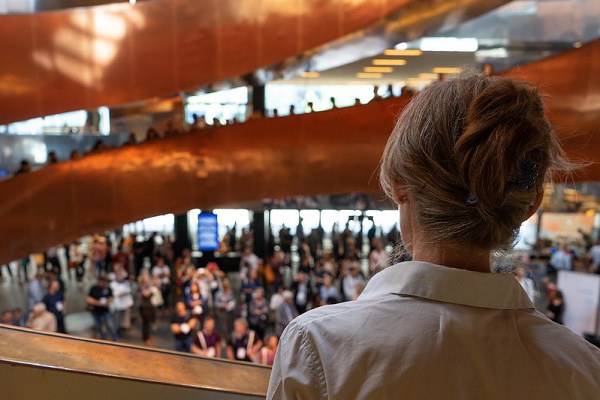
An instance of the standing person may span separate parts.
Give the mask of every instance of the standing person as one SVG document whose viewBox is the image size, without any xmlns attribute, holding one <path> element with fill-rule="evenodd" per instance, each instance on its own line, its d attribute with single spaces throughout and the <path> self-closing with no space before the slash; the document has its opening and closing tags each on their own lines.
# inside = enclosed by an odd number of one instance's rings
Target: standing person
<svg viewBox="0 0 600 400">
<path fill-rule="evenodd" d="M 2 268 L 5 267 L 7 271 L 7 272 L 11 279 L 13 279 L 13 275 L 12 271 L 10 267 L 10 263 L 8 263 L 4 265 L 0 265 L 0 281 L 3 280 Z"/>
<path fill-rule="evenodd" d="M 559 249 L 552 256 L 549 263 L 555 272 L 559 270 L 573 270 L 573 257 L 569 250 L 567 245 L 561 245 Z"/>
<path fill-rule="evenodd" d="M 333 278 L 329 275 L 325 275 L 323 281 L 323 285 L 320 290 L 320 294 L 322 302 L 327 303 L 336 303 L 340 301 L 340 296 L 339 292 L 335 286 L 333 286 Z"/>
<path fill-rule="evenodd" d="M 562 293 L 559 289 L 552 291 L 549 299 L 549 303 L 547 309 L 546 314 L 550 320 L 557 323 L 562 325 L 563 323 L 564 301 Z"/>
<path fill-rule="evenodd" d="M 190 352 L 191 350 L 192 335 L 197 325 L 197 321 L 188 311 L 184 302 L 176 302 L 175 308 L 175 312 L 172 318 L 170 327 L 175 339 L 175 351 Z"/>
<path fill-rule="evenodd" d="M 227 355 L 229 360 L 246 361 L 251 362 L 253 358 L 262 346 L 262 343 L 254 331 L 248 329 L 248 324 L 246 320 L 242 318 L 237 318 L 234 323 L 234 329 L 227 351 Z"/>
<path fill-rule="evenodd" d="M 356 262 L 352 262 L 349 266 L 349 272 L 343 277 L 342 282 L 344 293 L 346 300 L 355 300 L 358 296 L 358 288 L 362 287 L 364 283 L 364 278 L 360 273 L 359 264 Z"/>
<path fill-rule="evenodd" d="M 198 284 L 193 282 L 190 287 L 190 292 L 186 299 L 186 305 L 192 316 L 197 319 L 199 325 L 201 325 L 204 314 L 203 299 L 200 293 L 200 289 Z"/>
<path fill-rule="evenodd" d="M 59 271 L 59 275 L 63 274 L 60 262 L 58 256 L 58 251 L 57 247 L 53 246 L 48 248 L 44 254 L 44 267 L 46 271 L 49 271 L 55 269 Z M 50 264 L 50 268 L 48 268 L 48 264 Z"/>
<path fill-rule="evenodd" d="M 244 298 L 244 302 L 247 307 L 252 299 L 252 295 L 255 290 L 261 286 L 260 282 L 258 278 L 256 270 L 250 269 L 250 271 L 247 278 L 244 279 L 242 283 L 241 290 Z"/>
<path fill-rule="evenodd" d="M 98 277 L 103 274 L 105 265 L 106 251 L 106 243 L 104 238 L 96 235 L 92 241 L 91 246 L 89 250 L 90 254 L 90 259 L 95 270 L 93 273 L 96 273 Z"/>
<path fill-rule="evenodd" d="M 106 340 L 108 338 L 113 341 L 117 341 L 117 334 L 114 321 L 113 316 L 109 309 L 110 304 L 112 303 L 114 299 L 112 291 L 105 277 L 101 276 L 98 280 L 96 285 L 91 288 L 87 298 L 87 303 L 91 310 L 95 322 L 96 328 L 102 340 Z"/>
<path fill-rule="evenodd" d="M 77 282 L 81 282 L 85 272 L 84 266 L 85 258 L 81 250 L 81 244 L 79 240 L 77 240 L 70 244 L 68 248 L 69 258 L 70 259 L 69 266 L 69 270 L 74 269 Z"/>
<path fill-rule="evenodd" d="M 591 264 L 589 269 L 589 273 L 590 272 L 600 273 L 600 242 L 596 242 L 591 248 L 589 252 L 589 255 Z"/>
<path fill-rule="evenodd" d="M 379 238 L 375 238 L 371 241 L 372 245 L 372 249 L 369 255 L 369 271 L 373 274 L 383 269 L 387 266 L 388 257 L 387 253 L 384 248 L 382 240 Z"/>
<path fill-rule="evenodd" d="M 267 399 L 358 399 L 406 397 L 412 399 L 600 399 L 600 349 L 539 313 L 512 274 L 491 272 L 491 252 L 510 247 L 521 224 L 536 212 L 544 197 L 544 181 L 559 167 L 568 166 L 557 138 L 545 116 L 542 100 L 536 90 L 508 78 L 479 75 L 462 75 L 458 78 L 433 83 L 414 96 L 399 118 L 385 148 L 379 176 L 382 187 L 398 207 L 402 239 L 413 260 L 390 266 L 372 277 L 359 300 L 315 309 L 297 318 L 283 333 L 271 375 Z"/>
<path fill-rule="evenodd" d="M 279 341 L 277 336 L 273 335 L 268 335 L 265 339 L 265 344 L 256 355 L 256 363 L 266 366 L 271 366 L 273 365 Z"/>
<path fill-rule="evenodd" d="M 225 340 L 229 341 L 230 334 L 233 330 L 233 323 L 235 318 L 236 302 L 229 279 L 223 279 L 223 288 L 216 295 L 215 304 L 218 327 L 218 331 L 221 332 Z"/>
<path fill-rule="evenodd" d="M 170 302 L 171 284 L 171 271 L 169 266 L 164 262 L 164 258 L 162 256 L 158 256 L 156 265 L 152 268 L 152 275 L 154 279 L 157 283 L 162 295 L 164 303 L 164 308 L 168 310 Z"/>
<path fill-rule="evenodd" d="M 293 301 L 294 297 L 293 293 L 290 291 L 284 291 L 283 296 L 284 301 L 278 308 L 275 313 L 275 332 L 278 337 L 280 337 L 284 330 L 299 314 L 299 313 L 295 306 Z"/>
<path fill-rule="evenodd" d="M 248 313 L 248 320 L 250 328 L 256 332 L 259 338 L 263 338 L 266 330 L 269 317 L 269 308 L 265 298 L 264 288 L 257 288 L 252 295 L 252 300 L 249 306 Z"/>
<path fill-rule="evenodd" d="M 156 313 L 154 305 L 152 303 L 152 299 L 153 293 L 152 286 L 147 278 L 140 276 L 139 281 L 139 286 L 138 290 L 140 303 L 139 309 L 142 322 L 142 339 L 145 345 L 151 345 L 153 342 L 151 336 L 151 328 L 156 319 Z"/>
<path fill-rule="evenodd" d="M 205 318 L 202 330 L 195 335 L 191 348 L 192 353 L 210 358 L 220 358 L 221 354 L 220 337 L 215 328 L 215 321 L 213 317 L 209 316 Z"/>
<path fill-rule="evenodd" d="M 66 303 L 64 299 L 63 295 L 60 290 L 60 285 L 58 281 L 54 280 L 50 282 L 48 294 L 45 295 L 42 301 L 45 306 L 47 311 L 55 315 L 57 327 L 56 331 L 60 333 L 66 333 L 65 322 L 65 315 L 67 311 Z"/>
<path fill-rule="evenodd" d="M 535 285 L 532 279 L 526 275 L 526 271 L 524 267 L 518 267 L 515 271 L 515 276 L 532 302 L 536 301 L 535 300 L 536 294 Z"/>
<path fill-rule="evenodd" d="M 127 274 L 124 270 L 120 270 L 115 273 L 117 279 L 111 281 L 110 285 L 114 298 L 112 305 L 114 310 L 114 318 L 117 331 L 123 329 L 129 329 L 131 326 L 131 307 L 133 307 L 134 303 L 131 286 Z M 115 264 L 115 266 L 119 266 L 121 264 Z"/>
<path fill-rule="evenodd" d="M 127 274 L 131 274 L 130 267 L 130 254 L 126 251 L 125 251 L 123 243 L 120 243 L 117 248 L 117 252 L 112 255 L 111 260 L 112 264 L 115 265 L 117 264 L 121 266 L 123 270 L 127 272 Z"/>
<path fill-rule="evenodd" d="M 308 273 L 300 272 L 294 277 L 294 281 L 292 285 L 292 288 L 294 292 L 294 303 L 298 313 L 302 314 L 307 311 L 307 307 L 311 300 L 313 296 Z M 323 279 L 325 276 L 323 274 Z"/>
<path fill-rule="evenodd" d="M 43 298 L 44 298 L 45 292 L 42 281 L 44 275 L 37 273 L 34 278 L 29 281 L 28 286 L 28 311 L 33 310 L 34 305 L 38 303 L 42 302 Z"/>
<path fill-rule="evenodd" d="M 141 272 L 144 267 L 145 249 L 145 243 L 141 241 L 137 240 L 137 238 L 133 237 L 131 246 L 132 248 L 133 257 L 135 273 L 135 277 L 136 279 L 140 276 Z"/>
</svg>

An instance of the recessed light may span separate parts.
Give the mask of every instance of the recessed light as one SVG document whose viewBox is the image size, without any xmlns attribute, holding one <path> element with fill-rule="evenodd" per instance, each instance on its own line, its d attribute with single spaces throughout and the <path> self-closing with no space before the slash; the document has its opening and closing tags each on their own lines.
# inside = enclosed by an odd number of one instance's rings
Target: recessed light
<svg viewBox="0 0 600 400">
<path fill-rule="evenodd" d="M 419 56 L 423 53 L 421 50 L 415 49 L 389 49 L 384 51 L 384 55 L 389 56 Z"/>
<path fill-rule="evenodd" d="M 366 73 L 362 72 L 364 73 L 357 73 L 356 76 L 357 78 L 366 79 L 370 78 L 372 79 L 376 79 L 384 77 L 382 73 Z"/>
<path fill-rule="evenodd" d="M 383 73 L 389 73 L 393 72 L 393 68 L 391 67 L 364 67 L 364 72 L 371 72 L 378 73 L 376 72 Z"/>
<path fill-rule="evenodd" d="M 376 59 L 372 61 L 373 65 L 380 66 L 402 66 L 407 64 L 406 60 L 400 59 Z"/>
<path fill-rule="evenodd" d="M 300 76 L 303 78 L 318 78 L 320 75 L 320 73 L 318 72 L 305 72 Z"/>
<path fill-rule="evenodd" d="M 438 68 L 433 68 L 433 72 L 435 73 L 442 74 L 457 74 L 461 73 L 462 69 L 457 67 L 436 67 Z"/>
</svg>

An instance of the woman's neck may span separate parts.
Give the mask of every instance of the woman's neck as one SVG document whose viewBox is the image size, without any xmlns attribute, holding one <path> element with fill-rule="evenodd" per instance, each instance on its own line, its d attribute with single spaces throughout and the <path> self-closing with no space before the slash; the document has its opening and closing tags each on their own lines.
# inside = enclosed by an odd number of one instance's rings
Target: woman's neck
<svg viewBox="0 0 600 400">
<path fill-rule="evenodd" d="M 491 272 L 490 263 L 490 250 L 454 244 L 432 244 L 424 242 L 425 243 L 414 243 L 412 255 L 414 261 L 422 261 L 457 269 L 461 269 L 478 272 Z"/>
</svg>

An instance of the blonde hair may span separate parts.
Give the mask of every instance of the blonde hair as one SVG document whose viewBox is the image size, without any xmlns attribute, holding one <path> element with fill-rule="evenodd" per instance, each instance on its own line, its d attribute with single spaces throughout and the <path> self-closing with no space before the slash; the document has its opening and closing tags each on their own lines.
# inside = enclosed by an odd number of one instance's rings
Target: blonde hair
<svg viewBox="0 0 600 400">
<path fill-rule="evenodd" d="M 569 169 L 569 164 L 563 157 L 563 151 L 545 115 L 541 97 L 536 89 L 510 79 L 469 73 L 455 79 L 434 83 L 415 96 L 399 117 L 385 148 L 381 163 L 380 183 L 385 193 L 398 204 L 402 202 L 400 193 L 408 190 L 415 200 L 417 218 L 432 242 L 449 241 L 486 249 L 506 249 L 511 246 L 528 209 L 538 194 L 543 192 L 543 182 L 557 169 Z"/>
</svg>

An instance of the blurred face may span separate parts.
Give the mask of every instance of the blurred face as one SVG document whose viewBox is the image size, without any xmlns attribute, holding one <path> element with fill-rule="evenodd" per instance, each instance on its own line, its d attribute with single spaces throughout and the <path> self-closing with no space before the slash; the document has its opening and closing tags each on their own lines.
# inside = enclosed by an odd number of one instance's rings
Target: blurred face
<svg viewBox="0 0 600 400">
<path fill-rule="evenodd" d="M 56 281 L 52 281 L 49 289 L 50 293 L 54 294 L 59 291 L 59 289 L 60 287 L 58 282 Z"/>
<path fill-rule="evenodd" d="M 272 336 L 269 340 L 268 343 L 268 347 L 273 350 L 274 350 L 277 348 L 278 344 L 278 339 L 276 336 Z"/>
<path fill-rule="evenodd" d="M 214 331 L 215 324 L 214 320 L 210 319 L 206 319 L 204 323 L 204 331 L 211 333 Z"/>
<path fill-rule="evenodd" d="M 178 302 L 176 305 L 176 311 L 179 316 L 181 316 L 185 315 L 186 311 L 186 307 L 184 303 L 182 302 Z"/>
<path fill-rule="evenodd" d="M 191 284 L 191 289 L 192 293 L 198 293 L 199 291 L 199 286 L 197 284 L 193 284 L 192 286 Z"/>
<path fill-rule="evenodd" d="M 246 334 L 246 331 L 247 329 L 245 324 L 241 322 L 237 322 L 237 320 L 234 324 L 234 331 L 237 335 L 242 336 Z"/>
<path fill-rule="evenodd" d="M 4 312 L 2 315 L 2 323 L 5 324 L 11 324 L 12 322 L 12 314 L 9 312 Z"/>
</svg>

